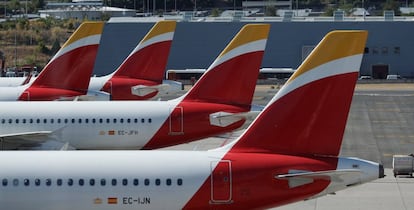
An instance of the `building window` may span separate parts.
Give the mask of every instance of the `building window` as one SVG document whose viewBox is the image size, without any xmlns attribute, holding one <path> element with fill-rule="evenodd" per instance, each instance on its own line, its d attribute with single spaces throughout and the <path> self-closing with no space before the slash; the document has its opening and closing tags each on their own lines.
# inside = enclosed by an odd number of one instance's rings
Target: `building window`
<svg viewBox="0 0 414 210">
<path fill-rule="evenodd" d="M 388 47 L 382 47 L 382 51 L 381 49 L 382 54 L 386 55 L 387 53 L 388 55 Z"/>
<path fill-rule="evenodd" d="M 400 52 L 400 47 L 394 47 L 394 54 L 398 54 L 399 56 Z"/>
</svg>

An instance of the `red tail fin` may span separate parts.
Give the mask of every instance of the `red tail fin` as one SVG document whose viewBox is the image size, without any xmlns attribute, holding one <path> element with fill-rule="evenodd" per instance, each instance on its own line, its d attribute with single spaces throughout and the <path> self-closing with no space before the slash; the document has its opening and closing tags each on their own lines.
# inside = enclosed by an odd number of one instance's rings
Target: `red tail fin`
<svg viewBox="0 0 414 210">
<path fill-rule="evenodd" d="M 113 76 L 114 77 L 124 77 L 147 80 L 154 81 L 161 83 L 164 76 L 165 71 L 171 45 L 176 25 L 176 21 L 158 21 L 153 27 L 125 60 L 118 68 Z"/>
<path fill-rule="evenodd" d="M 250 105 L 251 104 L 259 71 L 261 64 L 270 27 L 268 24 L 249 24 L 244 26 L 217 58 L 195 85 L 186 95 L 184 100 L 193 100 L 206 101 L 216 103 L 240 105 Z"/>
<path fill-rule="evenodd" d="M 234 145 L 230 150 L 236 152 L 261 152 L 300 155 L 314 155 L 337 156 L 339 152 L 356 81 L 366 42 L 367 32 L 363 31 L 336 31 L 328 34 L 318 45 L 272 100 L 264 110 Z"/>
<path fill-rule="evenodd" d="M 102 22 L 86 22 L 81 24 L 78 28 L 46 66 L 32 84 L 31 87 L 46 87 L 59 89 L 82 90 L 86 93 L 89 83 L 90 77 L 92 73 L 98 47 L 104 23 Z"/>
</svg>

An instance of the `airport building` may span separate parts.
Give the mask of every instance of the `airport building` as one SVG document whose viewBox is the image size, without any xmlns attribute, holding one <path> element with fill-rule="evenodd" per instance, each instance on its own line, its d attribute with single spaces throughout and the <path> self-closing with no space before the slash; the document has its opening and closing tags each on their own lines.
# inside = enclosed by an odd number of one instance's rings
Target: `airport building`
<svg viewBox="0 0 414 210">
<path fill-rule="evenodd" d="M 168 62 L 167 69 L 205 69 L 213 62 L 216 57 L 243 25 L 250 23 L 271 23 L 271 29 L 262 66 L 264 68 L 289 68 L 296 69 L 326 33 L 333 30 L 369 30 L 369 36 L 361 68 L 360 74 L 370 76 L 377 79 L 384 79 L 389 75 L 400 75 L 404 78 L 414 78 L 414 62 L 412 58 L 414 50 L 414 40 L 412 36 L 414 32 L 414 17 L 398 17 L 388 13 L 380 17 L 359 16 L 351 17 L 344 17 L 342 12 L 331 17 L 296 17 L 290 13 L 286 13 L 281 17 L 247 17 L 235 16 L 226 18 L 220 17 L 216 18 L 204 17 L 197 18 L 184 16 L 179 18 L 175 17 L 141 18 L 112 18 L 105 26 L 94 70 L 95 75 L 103 75 L 114 71 L 117 67 L 136 45 L 153 25 L 157 21 L 161 19 L 176 19 L 178 22 Z"/>
</svg>

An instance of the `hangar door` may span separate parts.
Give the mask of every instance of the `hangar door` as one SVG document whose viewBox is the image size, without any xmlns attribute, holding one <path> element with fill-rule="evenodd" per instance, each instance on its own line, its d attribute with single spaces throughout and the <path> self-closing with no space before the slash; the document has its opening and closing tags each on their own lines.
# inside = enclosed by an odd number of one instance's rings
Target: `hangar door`
<svg viewBox="0 0 414 210">
<path fill-rule="evenodd" d="M 372 78 L 375 79 L 386 79 L 386 78 L 389 73 L 389 66 L 386 64 L 375 64 L 377 65 L 372 65 Z"/>
</svg>

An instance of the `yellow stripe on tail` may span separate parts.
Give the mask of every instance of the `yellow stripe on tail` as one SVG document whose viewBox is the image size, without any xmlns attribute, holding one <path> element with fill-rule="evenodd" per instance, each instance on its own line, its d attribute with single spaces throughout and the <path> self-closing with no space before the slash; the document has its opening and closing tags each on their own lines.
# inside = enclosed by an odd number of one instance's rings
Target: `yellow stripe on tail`
<svg viewBox="0 0 414 210">
<path fill-rule="evenodd" d="M 222 52 L 219 56 L 220 57 L 223 55 L 236 48 L 247 43 L 268 38 L 268 34 L 270 29 L 270 25 L 268 24 L 253 24 L 248 27 L 250 28 L 243 27 L 239 33 L 239 36 L 237 36 L 237 39 L 233 39 Z M 267 27 L 264 30 L 263 27 Z"/>
<path fill-rule="evenodd" d="M 165 33 L 174 32 L 176 27 L 176 21 L 160 21 L 158 22 L 157 22 L 146 36 L 142 39 L 141 43 L 142 43 L 154 37 Z"/>
<path fill-rule="evenodd" d="M 291 82 L 296 78 L 310 70 L 325 63 L 338 59 L 363 53 L 364 49 L 365 43 L 368 35 L 368 31 L 357 31 L 355 30 L 345 31 L 338 30 L 328 33 L 320 43 L 312 52 L 319 52 L 317 53 L 311 53 L 297 70 L 293 76 L 289 79 L 287 83 Z M 353 32 L 354 36 L 348 36 Z M 349 46 L 351 43 L 355 47 Z M 352 41 L 348 40 L 352 38 Z"/>
<path fill-rule="evenodd" d="M 103 29 L 104 25 L 104 22 L 100 21 L 96 22 L 83 22 L 79 27 L 65 43 L 62 47 L 63 48 L 83 38 L 94 35 L 102 34 Z"/>
</svg>

